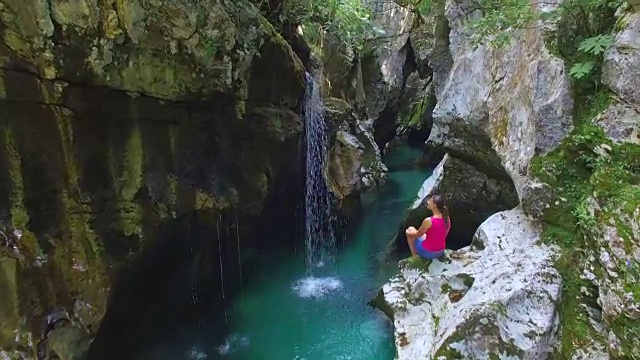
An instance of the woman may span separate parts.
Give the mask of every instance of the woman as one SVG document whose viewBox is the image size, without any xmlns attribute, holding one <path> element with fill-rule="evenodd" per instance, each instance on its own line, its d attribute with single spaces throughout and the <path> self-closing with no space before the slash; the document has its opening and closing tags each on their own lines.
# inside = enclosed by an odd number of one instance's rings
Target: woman
<svg viewBox="0 0 640 360">
<path fill-rule="evenodd" d="M 428 260 L 438 258 L 443 255 L 446 245 L 446 237 L 451 227 L 448 208 L 447 207 L 443 195 L 434 194 L 427 196 L 426 205 L 433 215 L 423 220 L 422 224 L 418 230 L 413 227 L 407 228 L 405 232 L 412 255 L 418 255 L 424 259 Z"/>
</svg>

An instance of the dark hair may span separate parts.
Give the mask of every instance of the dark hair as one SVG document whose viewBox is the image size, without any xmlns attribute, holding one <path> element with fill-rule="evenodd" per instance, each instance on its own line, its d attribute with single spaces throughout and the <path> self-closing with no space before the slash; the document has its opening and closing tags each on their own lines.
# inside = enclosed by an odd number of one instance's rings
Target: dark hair
<svg viewBox="0 0 640 360">
<path fill-rule="evenodd" d="M 435 205 L 437 209 L 441 212 L 446 225 L 448 225 L 449 219 L 449 210 L 447 206 L 445 197 L 443 195 L 437 194 L 431 194 L 426 198 L 425 202 L 431 199 Z"/>
</svg>

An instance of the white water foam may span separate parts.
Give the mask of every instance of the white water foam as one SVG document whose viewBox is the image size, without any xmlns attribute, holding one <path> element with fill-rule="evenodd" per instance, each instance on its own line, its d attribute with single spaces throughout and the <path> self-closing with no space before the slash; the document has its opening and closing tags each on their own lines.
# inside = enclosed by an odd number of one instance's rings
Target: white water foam
<svg viewBox="0 0 640 360">
<path fill-rule="evenodd" d="M 343 286 L 342 281 L 336 277 L 316 277 L 310 276 L 296 281 L 292 287 L 298 296 L 305 298 L 319 298 L 332 291 L 340 290 Z"/>
<path fill-rule="evenodd" d="M 189 350 L 188 354 L 188 358 L 192 360 L 203 360 L 207 358 L 207 354 L 205 353 L 196 346 L 195 345 Z"/>
<path fill-rule="evenodd" d="M 249 343 L 249 338 L 242 336 L 242 337 L 236 334 L 232 334 L 228 336 L 224 344 L 219 345 L 217 348 L 219 355 L 227 355 L 235 351 L 241 347 L 246 347 Z"/>
</svg>

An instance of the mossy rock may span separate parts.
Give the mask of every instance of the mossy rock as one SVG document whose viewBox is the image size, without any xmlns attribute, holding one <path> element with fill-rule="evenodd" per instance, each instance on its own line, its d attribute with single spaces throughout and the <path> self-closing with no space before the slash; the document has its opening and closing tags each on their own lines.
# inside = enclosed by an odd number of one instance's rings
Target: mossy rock
<svg viewBox="0 0 640 360">
<path fill-rule="evenodd" d="M 438 349 L 433 357 L 436 359 L 465 359 L 472 355 L 466 352 L 466 349 L 473 349 L 473 354 L 483 353 L 487 354 L 490 358 L 496 357 L 500 358 L 506 355 L 516 358 L 523 358 L 524 352 L 513 343 L 503 339 L 496 319 L 498 315 L 494 313 L 486 313 L 477 311 L 466 316 L 469 316 L 465 320 L 446 340 Z"/>
<path fill-rule="evenodd" d="M 543 235 L 544 241 L 559 246 L 563 251 L 556 265 L 564 280 L 564 292 L 561 309 L 560 346 L 556 355 L 560 358 L 570 358 L 578 348 L 590 346 L 595 338 L 608 347 L 610 342 L 594 330 L 584 307 L 599 308 L 605 299 L 598 299 L 598 294 L 605 295 L 619 286 L 614 284 L 637 283 L 633 270 L 634 262 L 629 267 L 623 258 L 619 264 L 613 263 L 617 276 L 611 280 L 603 263 L 588 260 L 608 258 L 601 251 L 606 250 L 614 262 L 618 254 L 630 251 L 629 245 L 638 241 L 624 224 L 629 221 L 620 221 L 632 215 L 640 205 L 640 164 L 637 159 L 640 152 L 640 145 L 629 143 L 614 143 L 596 123 L 599 116 L 611 106 L 612 99 L 606 90 L 589 97 L 578 110 L 575 117 L 576 128 L 558 149 L 544 157 L 533 159 L 532 170 L 535 175 L 556 189 L 558 199 L 544 214 L 545 225 Z M 623 314 L 610 320 L 604 311 L 605 326 L 617 339 L 617 349 L 608 349 L 619 356 L 637 356 L 633 347 L 639 335 L 625 329 L 635 322 Z M 584 270 L 592 274 L 600 289 L 581 275 Z M 619 240 L 621 246 L 617 249 L 611 249 L 615 244 Z M 616 241 L 616 236 L 612 237 L 612 233 L 622 234 Z M 606 231 L 609 240 L 603 240 Z M 575 252 L 576 247 L 582 251 Z M 606 300 L 603 306 L 608 307 Z M 585 293 L 584 289 L 592 289 Z"/>
</svg>

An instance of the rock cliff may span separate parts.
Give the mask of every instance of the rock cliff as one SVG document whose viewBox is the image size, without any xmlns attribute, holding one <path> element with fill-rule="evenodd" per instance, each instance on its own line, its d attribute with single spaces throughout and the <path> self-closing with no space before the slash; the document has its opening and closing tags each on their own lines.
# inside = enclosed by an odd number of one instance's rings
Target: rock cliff
<svg viewBox="0 0 640 360">
<path fill-rule="evenodd" d="M 638 338 L 638 295 L 634 286 L 640 266 L 638 255 L 639 172 L 638 109 L 638 9 L 624 5 L 617 12 L 613 46 L 606 51 L 601 66 L 601 86 L 596 90 L 570 79 L 564 44 L 580 27 L 565 18 L 512 32 L 513 39 L 505 47 L 491 47 L 487 41 L 476 45 L 466 24 L 482 15 L 465 0 L 441 2 L 431 22 L 413 31 L 418 39 L 421 34 L 433 34 L 416 52 L 434 71 L 436 104 L 433 114 L 433 129 L 426 145 L 449 153 L 419 192 L 415 206 L 434 189 L 444 190 L 454 203 L 470 197 L 491 178 L 507 190 L 510 182 L 516 201 L 493 209 L 497 214 L 481 216 L 471 245 L 429 264 L 412 258 L 401 263 L 400 274 L 383 287 L 376 303 L 394 318 L 398 359 L 476 359 L 499 358 L 537 359 L 640 359 L 636 344 Z M 466 177 L 457 172 L 446 170 L 461 162 L 485 175 Z M 603 10 L 601 20 L 611 26 L 616 19 Z M 482 196 L 491 199 L 497 192 L 484 190 Z M 549 12 L 561 3 L 538 10 Z"/>
<path fill-rule="evenodd" d="M 1 26 L 0 61 L 0 134 L 0 228 L 7 236 L 0 251 L 0 313 L 3 317 L 0 341 L 3 357 L 31 359 L 65 351 L 65 360 L 78 355 L 56 348 L 56 339 L 38 344 L 44 338 L 61 339 L 68 335 L 80 345 L 97 333 L 120 269 L 141 265 L 152 248 L 159 263 L 172 261 L 162 255 L 170 249 L 187 264 L 189 276 L 206 273 L 214 280 L 219 277 L 205 250 L 236 246 L 218 232 L 209 244 L 197 243 L 191 256 L 187 241 L 168 246 L 156 244 L 162 234 L 186 217 L 196 214 L 204 225 L 238 228 L 240 234 L 251 229 L 247 221 L 259 218 L 275 194 L 291 190 L 301 129 L 301 120 L 297 110 L 304 88 L 304 67 L 291 48 L 252 5 L 244 1 L 84 1 L 4 1 L 0 4 Z M 55 335 L 61 323 L 73 323 L 72 334 Z M 54 321 L 47 316 L 58 309 L 65 313 Z M 136 312 L 133 302 L 123 316 Z M 144 271 L 162 271 L 156 265 Z"/>
</svg>

